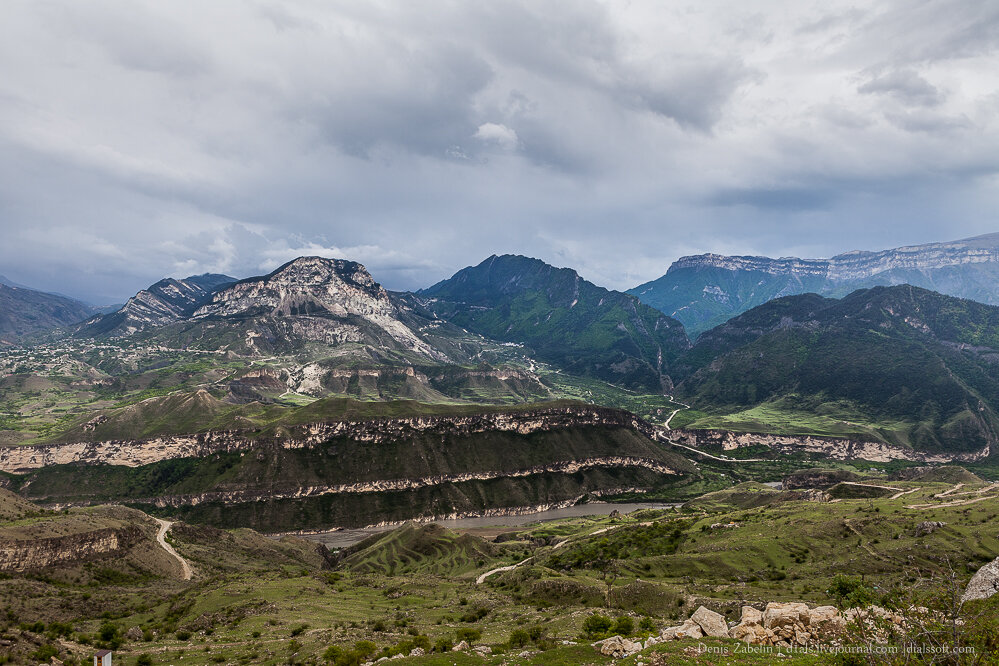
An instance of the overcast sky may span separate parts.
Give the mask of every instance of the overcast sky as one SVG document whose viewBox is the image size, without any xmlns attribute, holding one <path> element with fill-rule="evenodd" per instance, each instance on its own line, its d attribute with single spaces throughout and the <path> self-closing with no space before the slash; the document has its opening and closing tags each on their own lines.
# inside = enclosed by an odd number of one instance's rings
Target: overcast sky
<svg viewBox="0 0 999 666">
<path fill-rule="evenodd" d="M 101 303 L 120 301 L 161 277 L 220 271 L 239 277 L 263 273 L 300 254 L 318 254 L 359 260 L 389 289 L 422 288 L 494 253 L 522 253 L 575 269 L 594 282 L 621 290 L 661 275 L 678 256 L 705 252 L 823 257 L 854 249 L 880 249 L 999 231 L 999 2 L 967 0 L 848 2 L 655 1 L 296 1 L 3 0 L 0 20 L 0 273 L 15 281 Z"/>
</svg>

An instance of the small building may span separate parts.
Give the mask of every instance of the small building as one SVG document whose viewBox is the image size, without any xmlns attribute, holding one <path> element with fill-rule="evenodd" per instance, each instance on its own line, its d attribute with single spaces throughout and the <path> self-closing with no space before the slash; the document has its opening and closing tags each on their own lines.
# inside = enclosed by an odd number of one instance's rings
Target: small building
<svg viewBox="0 0 999 666">
<path fill-rule="evenodd" d="M 94 656 L 93 665 L 96 666 L 112 666 L 112 650 L 99 650 Z"/>
</svg>

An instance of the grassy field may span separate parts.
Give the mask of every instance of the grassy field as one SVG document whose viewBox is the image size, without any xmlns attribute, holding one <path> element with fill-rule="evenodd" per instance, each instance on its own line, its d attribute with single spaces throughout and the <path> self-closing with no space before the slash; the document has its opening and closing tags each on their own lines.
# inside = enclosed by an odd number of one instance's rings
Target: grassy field
<svg viewBox="0 0 999 666">
<path fill-rule="evenodd" d="M 982 482 L 959 487 L 930 477 L 905 481 L 864 478 L 865 482 L 893 487 L 899 496 L 819 502 L 802 500 L 791 493 L 761 506 L 739 501 L 742 495 L 783 493 L 750 485 L 690 504 L 682 510 L 642 510 L 629 515 L 571 519 L 524 526 L 490 541 L 431 526 L 408 526 L 373 537 L 341 552 L 325 553 L 301 538 L 269 539 L 248 530 L 226 531 L 178 522 L 168 539 L 195 570 L 193 581 L 178 580 L 176 565 L 151 541 L 154 525 L 137 512 L 128 514 L 142 526 L 146 540 L 118 558 L 0 575 L 0 634 L 15 638 L 9 654 L 25 659 L 46 644 L 79 656 L 99 645 L 117 644 L 121 663 L 131 664 L 147 653 L 155 663 L 218 664 L 351 663 L 345 655 L 371 641 L 374 657 L 465 640 L 490 647 L 490 655 L 447 653 L 408 658 L 403 664 L 611 664 L 590 646 L 583 622 L 594 613 L 631 620 L 630 635 L 639 638 L 681 622 L 701 603 L 735 620 L 742 605 L 781 601 L 844 605 L 834 590 L 838 576 L 857 581 L 877 604 L 903 603 L 912 592 L 943 582 L 951 572 L 962 585 L 978 567 L 999 555 L 999 535 L 989 528 L 999 516 L 999 490 Z M 127 518 L 120 510 L 90 509 L 63 513 L 41 512 L 0 523 L 0 535 L 25 537 L 27 527 L 50 536 Z M 716 651 L 697 653 L 698 642 L 684 641 L 656 646 L 622 663 L 767 663 L 774 655 L 735 655 L 735 641 L 706 640 Z M 794 655 L 781 663 L 819 663 L 816 656 Z M 945 525 L 929 532 L 918 529 L 923 521 L 942 521 Z M 479 576 L 502 567 L 516 567 L 494 572 L 479 584 Z M 997 603 L 983 607 L 994 614 Z"/>
</svg>

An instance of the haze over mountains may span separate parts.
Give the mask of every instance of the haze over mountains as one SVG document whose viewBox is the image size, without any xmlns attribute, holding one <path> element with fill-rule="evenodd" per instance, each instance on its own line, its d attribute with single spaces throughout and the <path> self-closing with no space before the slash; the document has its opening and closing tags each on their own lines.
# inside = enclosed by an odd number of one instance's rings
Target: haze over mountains
<svg viewBox="0 0 999 666">
<path fill-rule="evenodd" d="M 646 303 L 683 322 L 689 334 L 694 337 L 740 313 L 779 297 L 810 292 L 841 297 L 857 289 L 880 285 L 910 284 L 946 294 L 999 305 L 999 233 L 962 240 L 896 248 L 878 252 L 854 251 L 828 259 L 773 258 L 752 256 L 725 256 L 710 254 L 683 257 L 672 264 L 664 276 L 627 291 Z"/>
</svg>

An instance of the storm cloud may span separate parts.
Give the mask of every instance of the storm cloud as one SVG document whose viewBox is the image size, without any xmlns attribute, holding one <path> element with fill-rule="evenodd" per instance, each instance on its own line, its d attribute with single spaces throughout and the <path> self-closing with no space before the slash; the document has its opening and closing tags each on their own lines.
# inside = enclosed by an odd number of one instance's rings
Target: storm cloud
<svg viewBox="0 0 999 666">
<path fill-rule="evenodd" d="M 577 268 L 589 280 L 622 289 L 659 276 L 680 255 L 704 252 L 811 256 L 959 238 L 999 230 L 999 6 L 984 1 L 882 2 L 865 9 L 848 2 L 599 2 L 590 0 L 465 2 L 237 1 L 197 2 L 13 0 L 5 3 L 0 42 L 0 272 L 15 281 L 101 303 L 120 301 L 160 277 L 222 271 L 240 277 L 267 271 L 300 254 L 316 254 L 360 260 L 389 289 L 424 287 L 493 253 L 514 252 Z"/>
</svg>

